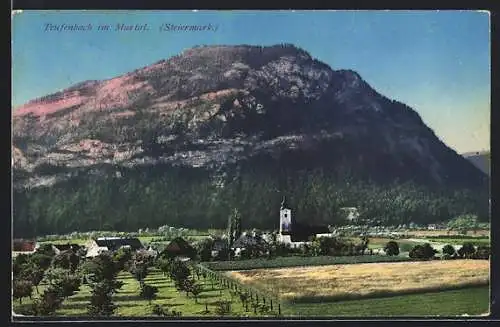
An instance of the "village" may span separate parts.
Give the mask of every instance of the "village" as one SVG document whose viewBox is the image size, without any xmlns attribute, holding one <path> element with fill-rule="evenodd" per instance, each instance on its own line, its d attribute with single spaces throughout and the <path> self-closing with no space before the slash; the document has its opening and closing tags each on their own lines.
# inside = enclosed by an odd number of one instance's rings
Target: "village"
<svg viewBox="0 0 500 327">
<path fill-rule="evenodd" d="M 356 301 L 346 300 L 352 298 L 367 301 L 382 291 L 395 299 L 408 287 L 418 294 L 438 290 L 445 296 L 453 295 L 454 289 L 483 292 L 489 281 L 488 272 L 490 252 L 488 230 L 453 231 L 441 225 L 384 228 L 375 226 L 312 226 L 297 221 L 284 199 L 279 209 L 279 227 L 278 231 L 241 230 L 241 213 L 235 209 L 229 218 L 227 229 L 195 236 L 187 229 L 162 226 L 156 230 L 145 229 L 132 234 L 105 232 L 77 233 L 67 236 L 42 238 L 41 242 L 34 240 L 13 240 L 14 275 L 14 298 L 20 302 L 14 306 L 14 316 L 19 317 L 34 315 L 55 315 L 86 316 L 93 312 L 97 315 L 144 316 L 214 315 L 230 317 L 300 315 L 310 311 L 317 298 L 331 299 L 332 308 L 322 314 L 334 314 L 336 305 L 356 306 Z M 110 262 L 114 262 L 115 271 L 110 278 L 134 293 L 133 279 L 139 283 L 139 296 L 132 304 L 138 311 L 130 311 L 118 288 L 107 295 L 100 294 L 95 279 Z M 73 310 L 71 303 L 90 291 L 92 298 L 107 297 L 107 301 L 118 303 L 109 307 L 90 304 L 85 311 L 85 304 Z M 392 275 L 393 280 L 406 279 L 402 292 L 398 283 L 381 284 L 377 277 L 379 273 Z M 347 219 L 351 223 L 356 223 L 356 210 L 350 207 Z M 355 281 L 362 277 L 367 290 L 360 292 Z M 284 284 L 281 275 L 286 271 L 292 283 Z M 320 273 L 329 277 L 322 277 L 321 288 L 314 286 Z M 69 288 L 61 300 L 57 289 Z M 162 292 L 177 292 L 166 300 Z M 172 310 L 173 301 L 185 311 Z M 194 297 L 194 304 L 186 304 L 189 294 Z M 343 279 L 346 283 L 341 288 L 335 280 Z M 455 271 L 453 279 L 449 278 L 451 270 Z M 362 275 L 366 268 L 369 275 Z M 32 295 L 35 287 L 37 295 Z"/>
</svg>

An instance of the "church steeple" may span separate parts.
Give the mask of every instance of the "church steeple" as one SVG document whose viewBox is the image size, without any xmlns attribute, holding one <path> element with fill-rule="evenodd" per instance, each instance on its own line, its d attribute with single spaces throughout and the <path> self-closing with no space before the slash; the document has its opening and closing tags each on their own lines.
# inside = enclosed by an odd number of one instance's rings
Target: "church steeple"
<svg viewBox="0 0 500 327">
<path fill-rule="evenodd" d="M 286 202 L 286 198 L 284 195 L 281 203 L 280 211 L 281 210 L 282 210 L 286 208 L 287 208 Z"/>
</svg>

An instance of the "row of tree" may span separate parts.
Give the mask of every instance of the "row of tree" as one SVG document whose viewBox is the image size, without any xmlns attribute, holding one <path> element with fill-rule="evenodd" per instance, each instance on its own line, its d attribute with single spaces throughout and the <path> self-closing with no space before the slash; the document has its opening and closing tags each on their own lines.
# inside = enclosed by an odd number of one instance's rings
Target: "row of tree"
<svg viewBox="0 0 500 327">
<path fill-rule="evenodd" d="M 479 246 L 476 248 L 472 243 L 466 242 L 457 251 L 453 246 L 448 244 L 443 247 L 442 251 L 443 255 L 442 259 L 479 259 L 486 260 L 490 258 L 491 250 L 489 246 Z M 415 245 L 410 251 L 408 257 L 415 259 L 432 259 L 439 252 L 428 243 Z M 398 243 L 395 241 L 389 241 L 384 247 L 384 251 L 387 255 L 392 256 L 399 255 L 400 251 Z"/>
</svg>

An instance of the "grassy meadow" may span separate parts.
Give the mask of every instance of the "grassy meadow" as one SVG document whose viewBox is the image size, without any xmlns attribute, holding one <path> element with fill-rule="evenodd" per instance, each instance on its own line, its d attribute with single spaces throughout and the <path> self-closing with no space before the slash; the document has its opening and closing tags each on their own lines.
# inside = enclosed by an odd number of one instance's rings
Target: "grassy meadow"
<svg viewBox="0 0 500 327">
<path fill-rule="evenodd" d="M 466 288 L 454 290 L 403 295 L 381 298 L 355 300 L 339 302 L 305 303 L 295 303 L 284 307 L 283 314 L 286 316 L 315 316 L 319 317 L 323 316 L 344 317 L 400 317 L 435 316 L 447 317 L 460 316 L 465 314 L 470 315 L 483 315 L 489 312 L 489 287 L 483 286 L 481 287 Z"/>
<path fill-rule="evenodd" d="M 279 295 L 283 299 L 295 302 L 328 300 L 329 301 L 382 296 L 387 295 L 420 292 L 432 290 L 440 290 L 473 285 L 487 285 L 489 281 L 489 261 L 483 260 L 434 260 L 432 261 L 381 263 L 370 263 L 351 265 L 333 265 L 317 267 L 309 267 L 236 271 L 225 273 L 229 276 L 244 284 L 249 284 L 261 289 L 265 288 Z"/>
</svg>

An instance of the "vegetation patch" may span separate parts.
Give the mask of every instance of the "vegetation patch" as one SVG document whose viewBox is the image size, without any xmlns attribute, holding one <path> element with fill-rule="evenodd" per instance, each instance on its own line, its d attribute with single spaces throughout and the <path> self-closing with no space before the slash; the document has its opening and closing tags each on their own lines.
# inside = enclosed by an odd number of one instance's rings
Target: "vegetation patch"
<svg viewBox="0 0 500 327">
<path fill-rule="evenodd" d="M 396 262 L 413 260 L 407 257 L 398 256 L 368 255 L 363 255 L 361 256 L 342 256 L 338 257 L 328 256 L 319 256 L 313 257 L 299 256 L 279 257 L 271 259 L 262 258 L 234 261 L 227 261 L 209 262 L 203 263 L 206 267 L 212 270 L 217 271 L 247 270 L 258 269 L 293 267 L 308 266 L 317 266 L 339 264 L 356 264 L 363 263 L 386 262 Z"/>
</svg>

